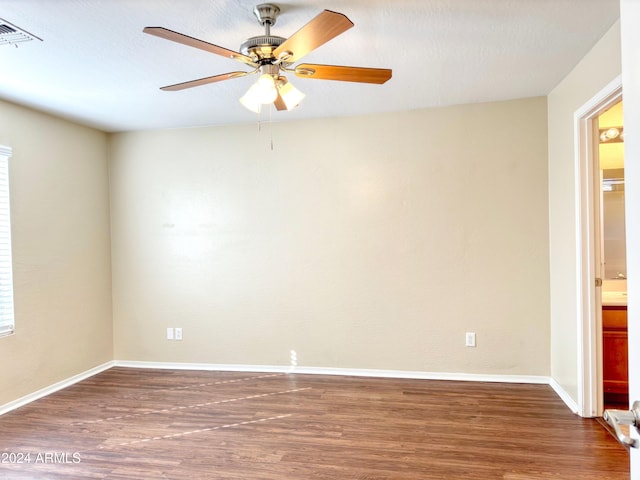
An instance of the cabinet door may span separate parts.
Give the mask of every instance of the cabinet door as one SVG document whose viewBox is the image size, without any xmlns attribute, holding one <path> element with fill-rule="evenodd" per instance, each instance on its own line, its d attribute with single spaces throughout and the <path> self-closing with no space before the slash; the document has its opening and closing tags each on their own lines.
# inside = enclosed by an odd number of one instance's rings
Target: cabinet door
<svg viewBox="0 0 640 480">
<path fill-rule="evenodd" d="M 603 370 L 604 390 L 605 394 L 616 394 L 622 396 L 628 395 L 628 351 L 627 328 L 627 313 L 625 307 L 605 307 L 603 310 Z"/>
</svg>

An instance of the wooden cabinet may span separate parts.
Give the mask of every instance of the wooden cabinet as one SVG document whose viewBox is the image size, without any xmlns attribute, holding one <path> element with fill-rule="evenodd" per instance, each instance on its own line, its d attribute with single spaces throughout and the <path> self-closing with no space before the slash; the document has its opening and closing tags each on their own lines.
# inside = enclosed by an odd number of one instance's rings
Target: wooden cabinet
<svg viewBox="0 0 640 480">
<path fill-rule="evenodd" d="M 628 350 L 627 327 L 627 306 L 604 306 L 602 318 L 603 322 L 603 374 L 605 403 L 628 403 Z"/>
</svg>

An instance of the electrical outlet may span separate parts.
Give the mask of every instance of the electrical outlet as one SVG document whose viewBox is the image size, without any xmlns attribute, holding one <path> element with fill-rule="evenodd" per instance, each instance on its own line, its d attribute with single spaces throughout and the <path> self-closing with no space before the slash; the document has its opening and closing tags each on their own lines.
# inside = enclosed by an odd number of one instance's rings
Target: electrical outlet
<svg viewBox="0 0 640 480">
<path fill-rule="evenodd" d="M 476 347 L 476 336 L 475 332 L 466 332 L 466 340 L 465 345 L 468 347 Z"/>
<path fill-rule="evenodd" d="M 182 332 L 182 328 L 181 327 L 177 327 L 176 329 L 175 327 L 175 340 L 182 340 L 183 338 Z"/>
<path fill-rule="evenodd" d="M 172 328 L 167 328 L 167 340 L 173 340 L 174 338 L 174 329 Z"/>
</svg>

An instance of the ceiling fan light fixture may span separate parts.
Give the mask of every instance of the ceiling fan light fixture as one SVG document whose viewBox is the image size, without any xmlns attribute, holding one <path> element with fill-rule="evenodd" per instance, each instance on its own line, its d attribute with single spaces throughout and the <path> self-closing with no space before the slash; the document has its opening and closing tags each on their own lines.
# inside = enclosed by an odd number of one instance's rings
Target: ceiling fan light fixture
<svg viewBox="0 0 640 480">
<path fill-rule="evenodd" d="M 261 104 L 256 95 L 254 89 L 254 84 L 239 100 L 242 105 L 249 110 L 255 113 L 260 113 L 262 104 Z"/>
<path fill-rule="evenodd" d="M 271 74 L 265 73 L 260 76 L 257 80 L 240 99 L 241 104 L 251 111 L 256 113 L 260 113 L 261 105 L 274 103 L 278 95 L 278 91 L 276 85 L 275 80 Z"/>
<path fill-rule="evenodd" d="M 270 74 L 262 74 L 258 79 L 252 88 L 255 87 L 258 98 L 261 104 L 269 104 L 274 102 L 278 94 L 274 77 Z"/>
<path fill-rule="evenodd" d="M 280 96 L 285 104 L 287 110 L 291 110 L 299 105 L 301 101 L 305 98 L 305 94 L 300 91 L 285 79 L 285 83 L 280 86 L 279 91 Z"/>
</svg>

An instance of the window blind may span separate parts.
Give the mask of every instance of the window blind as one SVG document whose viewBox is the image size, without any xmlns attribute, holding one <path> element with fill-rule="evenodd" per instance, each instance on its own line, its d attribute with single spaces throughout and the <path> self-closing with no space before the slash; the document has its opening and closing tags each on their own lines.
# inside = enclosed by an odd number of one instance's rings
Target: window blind
<svg viewBox="0 0 640 480">
<path fill-rule="evenodd" d="M 11 155 L 11 150 L 5 147 L 0 147 L 0 336 L 13 333 L 14 329 L 13 279 L 12 272 L 11 235 L 9 186 L 8 165 L 9 159 Z"/>
</svg>

